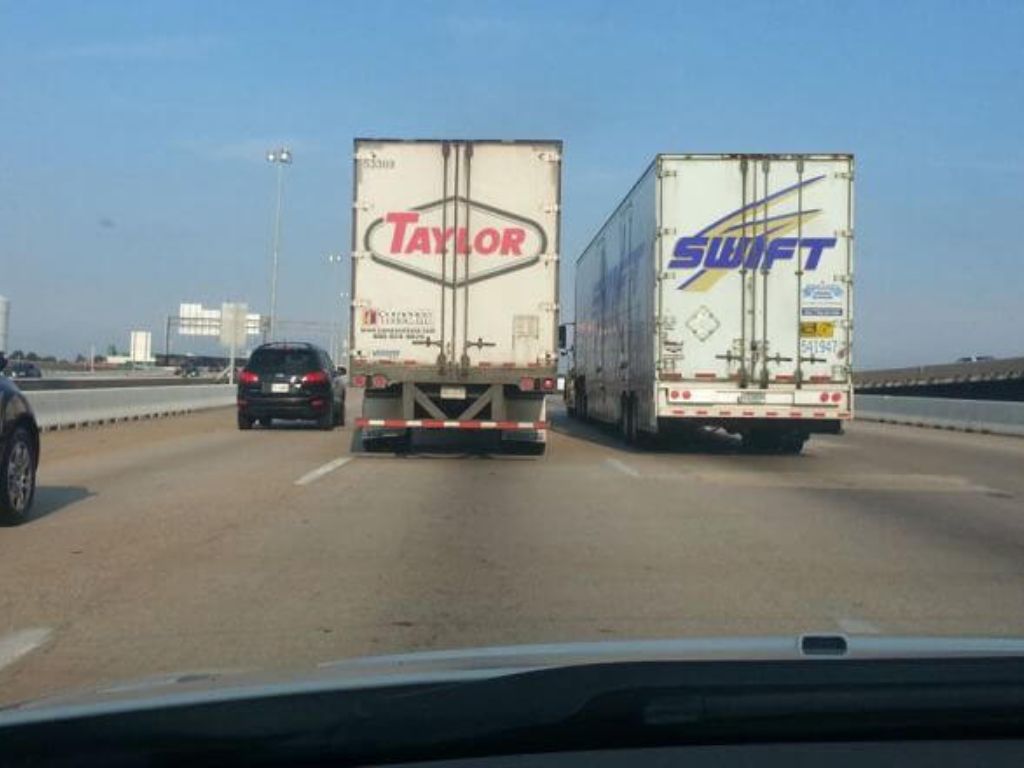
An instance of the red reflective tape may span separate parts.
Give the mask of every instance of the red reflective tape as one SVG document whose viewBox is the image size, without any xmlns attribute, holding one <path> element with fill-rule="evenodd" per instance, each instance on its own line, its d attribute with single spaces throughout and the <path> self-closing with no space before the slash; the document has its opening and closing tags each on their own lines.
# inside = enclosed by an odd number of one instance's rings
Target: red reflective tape
<svg viewBox="0 0 1024 768">
<path fill-rule="evenodd" d="M 408 426 L 407 420 L 395 419 L 385 419 L 383 427 L 388 428 L 404 428 Z"/>
<path fill-rule="evenodd" d="M 849 418 L 851 414 L 848 412 L 839 412 L 837 415 L 842 418 Z"/>
<path fill-rule="evenodd" d="M 709 412 L 707 410 L 699 409 L 696 412 L 697 415 L 708 415 Z"/>
<path fill-rule="evenodd" d="M 403 365 L 410 366 L 417 365 L 419 361 L 407 359 L 403 361 Z"/>
<path fill-rule="evenodd" d="M 802 417 L 803 413 L 800 411 L 791 411 L 790 413 L 790 417 Z"/>
<path fill-rule="evenodd" d="M 674 409 L 670 412 L 674 415 L 685 415 L 685 411 L 681 409 Z"/>
<path fill-rule="evenodd" d="M 481 368 L 487 368 L 492 367 L 492 363 L 490 362 L 486 362 L 482 361 L 478 363 L 477 362 L 477 366 Z"/>
<path fill-rule="evenodd" d="M 695 372 L 695 378 L 700 379 L 717 379 L 717 374 L 710 372 Z"/>
<path fill-rule="evenodd" d="M 731 416 L 732 412 L 729 410 L 720 410 L 718 415 L 725 416 Z"/>
<path fill-rule="evenodd" d="M 787 374 L 779 374 L 774 376 L 774 380 L 779 381 L 790 381 L 794 380 L 794 376 Z"/>
<path fill-rule="evenodd" d="M 506 362 L 501 364 L 502 367 L 507 368 L 514 368 L 516 367 L 516 363 L 512 362 Z"/>
<path fill-rule="evenodd" d="M 742 415 L 745 416 L 752 416 L 756 415 L 754 411 L 742 411 Z"/>
<path fill-rule="evenodd" d="M 812 375 L 809 379 L 809 381 L 814 382 L 827 382 L 832 381 L 832 377 L 828 375 Z"/>
<path fill-rule="evenodd" d="M 822 418 L 827 416 L 826 412 L 822 412 L 818 411 L 813 413 L 813 416 L 817 418 Z"/>
<path fill-rule="evenodd" d="M 460 422 L 458 428 L 467 429 L 481 429 L 482 422 L 478 420 L 468 420 L 470 421 Z"/>
<path fill-rule="evenodd" d="M 770 417 L 777 417 L 779 412 L 775 411 L 768 411 L 767 410 L 766 415 Z"/>
</svg>

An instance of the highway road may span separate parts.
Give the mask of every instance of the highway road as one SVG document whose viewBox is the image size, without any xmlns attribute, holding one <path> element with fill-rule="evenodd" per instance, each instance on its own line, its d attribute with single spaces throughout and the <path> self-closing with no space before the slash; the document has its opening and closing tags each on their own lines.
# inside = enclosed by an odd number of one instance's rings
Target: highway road
<svg viewBox="0 0 1024 768">
<path fill-rule="evenodd" d="M 442 441 L 406 458 L 355 453 L 350 428 L 329 433 L 290 427 L 238 432 L 230 410 L 45 435 L 36 516 L 25 525 L 0 531 L 0 703 L 160 674 L 263 668 L 296 668 L 356 655 L 494 644 L 621 638 L 840 631 L 852 633 L 1024 634 L 1024 440 L 857 422 L 844 436 L 813 437 L 802 457 L 739 454 L 732 440 L 710 439 L 693 450 L 631 451 L 593 427 L 568 421 L 557 408 L 549 453 L 541 459 L 456 452 Z"/>
</svg>

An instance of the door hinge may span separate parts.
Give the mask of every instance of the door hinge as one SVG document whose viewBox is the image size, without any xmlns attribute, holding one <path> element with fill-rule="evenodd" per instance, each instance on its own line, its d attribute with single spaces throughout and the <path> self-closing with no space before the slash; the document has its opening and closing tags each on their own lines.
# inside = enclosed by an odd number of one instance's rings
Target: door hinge
<svg viewBox="0 0 1024 768">
<path fill-rule="evenodd" d="M 541 161 L 556 163 L 561 162 L 561 156 L 558 152 L 543 151 L 537 154 Z"/>
<path fill-rule="evenodd" d="M 372 256 L 372 252 L 368 251 L 353 251 L 350 257 L 354 260 L 364 259 Z"/>
<path fill-rule="evenodd" d="M 836 231 L 836 236 L 851 239 L 853 239 L 854 235 L 854 231 L 851 229 L 841 229 Z"/>
<path fill-rule="evenodd" d="M 673 170 L 666 170 L 659 168 L 657 175 L 658 178 L 669 178 L 677 176 L 677 171 Z"/>
<path fill-rule="evenodd" d="M 834 177 L 839 179 L 843 179 L 854 180 L 854 173 L 851 171 L 838 171 L 834 173 Z"/>
<path fill-rule="evenodd" d="M 662 227 L 657 230 L 657 235 L 658 237 L 675 235 L 677 230 L 673 227 Z"/>
<path fill-rule="evenodd" d="M 353 201 L 353 209 L 363 211 L 367 211 L 371 210 L 372 204 L 359 201 Z"/>
<path fill-rule="evenodd" d="M 362 308 L 369 307 L 370 305 L 369 301 L 364 299 L 352 299 L 351 306 L 355 308 Z"/>
<path fill-rule="evenodd" d="M 561 210 L 561 206 L 557 204 L 549 204 L 542 207 L 543 213 L 556 213 Z"/>
<path fill-rule="evenodd" d="M 558 254 L 550 253 L 546 253 L 544 254 L 540 254 L 539 257 L 542 262 L 547 265 L 553 264 L 557 264 L 559 260 Z"/>
<path fill-rule="evenodd" d="M 550 302 L 543 302 L 538 305 L 541 310 L 551 312 L 558 311 L 560 307 L 559 304 Z"/>
</svg>

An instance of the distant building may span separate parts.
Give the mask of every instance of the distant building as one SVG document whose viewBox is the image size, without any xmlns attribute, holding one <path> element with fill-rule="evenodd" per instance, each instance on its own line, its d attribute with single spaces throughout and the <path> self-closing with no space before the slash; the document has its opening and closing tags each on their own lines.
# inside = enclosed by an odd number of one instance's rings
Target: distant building
<svg viewBox="0 0 1024 768">
<path fill-rule="evenodd" d="M 148 331 L 132 331 L 130 334 L 130 348 L 128 357 L 131 363 L 148 364 L 152 364 L 154 360 L 152 352 L 152 333 Z"/>
</svg>

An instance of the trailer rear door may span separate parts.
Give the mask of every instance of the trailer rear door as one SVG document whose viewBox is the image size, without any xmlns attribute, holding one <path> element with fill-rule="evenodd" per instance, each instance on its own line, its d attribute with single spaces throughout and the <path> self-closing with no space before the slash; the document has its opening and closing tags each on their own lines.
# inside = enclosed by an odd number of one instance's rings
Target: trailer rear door
<svg viewBox="0 0 1024 768">
<path fill-rule="evenodd" d="M 765 387 L 792 382 L 843 380 L 849 374 L 851 273 L 850 239 L 852 159 L 846 156 L 695 156 L 662 158 L 660 205 L 663 225 L 661 300 L 661 370 L 691 381 L 731 380 L 743 387 Z"/>
</svg>

